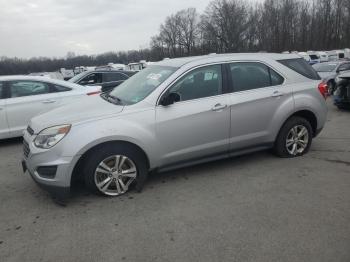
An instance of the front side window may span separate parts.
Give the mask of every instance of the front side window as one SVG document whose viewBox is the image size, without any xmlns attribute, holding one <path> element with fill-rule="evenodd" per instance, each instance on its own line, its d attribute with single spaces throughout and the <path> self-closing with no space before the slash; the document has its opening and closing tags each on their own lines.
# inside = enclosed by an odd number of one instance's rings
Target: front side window
<svg viewBox="0 0 350 262">
<path fill-rule="evenodd" d="M 213 65 L 211 66 L 201 67 L 190 72 L 183 77 L 173 86 L 168 90 L 168 93 L 177 93 L 180 97 L 180 101 L 184 101 L 218 95 L 222 93 L 222 78 L 221 65 Z"/>
<path fill-rule="evenodd" d="M 49 85 L 45 83 L 41 82 L 31 81 L 13 81 L 15 82 L 10 82 L 10 90 L 11 98 L 36 95 L 45 94 L 46 94 L 50 92 Z"/>
<path fill-rule="evenodd" d="M 102 83 L 102 74 L 100 73 L 92 73 L 85 77 L 81 80 L 80 79 L 79 84 L 84 85 L 90 85 Z"/>
<path fill-rule="evenodd" d="M 238 62 L 236 63 L 230 64 L 230 70 L 233 83 L 234 91 L 238 92 L 241 91 L 249 90 L 271 86 L 279 85 L 283 83 L 284 79 L 277 73 L 264 64 L 253 62 Z"/>
<path fill-rule="evenodd" d="M 122 103 L 128 105 L 137 103 L 141 101 L 145 98 L 150 94 L 171 75 L 178 69 L 175 67 L 153 65 L 155 66 L 150 66 L 144 69 L 122 83 L 115 89 L 110 93 L 110 96 L 119 98 Z"/>
<path fill-rule="evenodd" d="M 117 81 L 126 80 L 128 77 L 123 74 L 119 73 L 105 73 L 103 76 L 103 82 L 110 82 Z"/>
</svg>

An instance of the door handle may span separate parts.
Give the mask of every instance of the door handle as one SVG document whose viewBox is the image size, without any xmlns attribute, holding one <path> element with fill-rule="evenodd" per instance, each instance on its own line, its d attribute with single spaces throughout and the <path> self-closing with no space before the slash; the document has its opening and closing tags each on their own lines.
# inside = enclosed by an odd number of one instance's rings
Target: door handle
<svg viewBox="0 0 350 262">
<path fill-rule="evenodd" d="M 279 91 L 274 91 L 272 95 L 270 96 L 272 97 L 276 97 L 276 98 L 280 97 L 284 95 L 285 94 Z"/>
<path fill-rule="evenodd" d="M 225 105 L 223 105 L 219 103 L 215 105 L 212 109 L 212 111 L 221 111 L 227 107 L 226 103 Z"/>
<path fill-rule="evenodd" d="M 57 101 L 55 100 L 46 100 L 41 103 L 47 104 L 54 103 Z"/>
</svg>

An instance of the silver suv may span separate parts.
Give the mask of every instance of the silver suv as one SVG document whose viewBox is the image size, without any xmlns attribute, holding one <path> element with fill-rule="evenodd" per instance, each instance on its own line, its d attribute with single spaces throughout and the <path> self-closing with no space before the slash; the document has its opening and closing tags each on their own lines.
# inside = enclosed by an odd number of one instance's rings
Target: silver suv
<svg viewBox="0 0 350 262">
<path fill-rule="evenodd" d="M 325 101 L 327 86 L 307 63 L 297 55 L 285 54 L 224 54 L 165 60 L 148 67 L 126 81 L 110 93 L 99 96 L 85 98 L 74 104 L 67 105 L 33 118 L 24 134 L 24 155 L 22 164 L 36 182 L 57 197 L 64 197 L 69 193 L 72 181 L 80 177 L 84 179 L 88 188 L 95 192 L 110 196 L 117 196 L 127 192 L 133 184 L 140 191 L 150 171 L 163 171 L 265 149 L 272 148 L 279 157 L 294 157 L 303 155 L 309 150 L 312 140 L 322 129 L 326 120 L 327 109 Z"/>
</svg>

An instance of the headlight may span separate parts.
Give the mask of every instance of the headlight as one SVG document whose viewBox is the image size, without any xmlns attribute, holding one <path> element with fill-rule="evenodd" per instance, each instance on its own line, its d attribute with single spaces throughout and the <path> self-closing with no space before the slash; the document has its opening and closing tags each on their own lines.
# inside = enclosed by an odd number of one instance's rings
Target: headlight
<svg viewBox="0 0 350 262">
<path fill-rule="evenodd" d="M 39 148 L 48 149 L 54 146 L 55 145 L 65 137 L 68 133 L 70 131 L 71 125 L 61 125 L 59 126 L 55 126 L 47 128 L 41 131 L 37 136 L 34 141 L 34 145 Z"/>
<path fill-rule="evenodd" d="M 335 79 L 335 82 L 338 83 L 341 79 L 341 78 L 337 76 Z"/>
</svg>

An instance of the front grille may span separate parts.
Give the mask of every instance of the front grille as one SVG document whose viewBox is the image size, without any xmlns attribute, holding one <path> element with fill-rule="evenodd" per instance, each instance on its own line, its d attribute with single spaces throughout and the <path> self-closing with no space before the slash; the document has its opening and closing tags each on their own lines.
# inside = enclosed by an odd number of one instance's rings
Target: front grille
<svg viewBox="0 0 350 262">
<path fill-rule="evenodd" d="M 23 153 L 26 159 L 27 157 L 28 159 L 29 153 L 30 155 L 30 150 L 28 142 L 27 143 L 24 139 L 23 142 Z"/>
<path fill-rule="evenodd" d="M 34 130 L 29 126 L 27 127 L 27 131 L 30 135 L 31 137 L 34 133 Z"/>
</svg>

